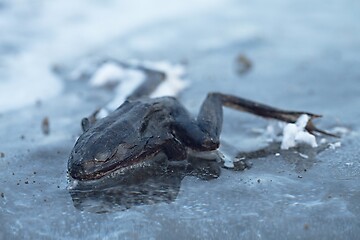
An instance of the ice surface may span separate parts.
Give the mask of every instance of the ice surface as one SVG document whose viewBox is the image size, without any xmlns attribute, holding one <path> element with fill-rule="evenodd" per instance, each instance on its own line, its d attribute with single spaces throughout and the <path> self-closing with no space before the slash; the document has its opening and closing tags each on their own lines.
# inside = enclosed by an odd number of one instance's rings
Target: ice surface
<svg viewBox="0 0 360 240">
<path fill-rule="evenodd" d="M 233 239 L 357 239 L 360 233 L 360 188 L 359 135 L 360 75 L 358 50 L 360 35 L 358 26 L 360 2 L 352 0 L 316 1 L 219 1 L 180 1 L 175 4 L 167 1 L 135 1 L 30 1 L 13 0 L 0 2 L 0 151 L 6 155 L 0 159 L 0 239 L 170 239 Z M 163 173 L 140 184 L 110 188 L 103 192 L 92 191 L 75 194 L 67 189 L 67 160 L 76 138 L 81 132 L 80 122 L 82 118 L 115 98 L 116 92 L 106 88 L 90 87 L 87 81 L 67 81 L 51 72 L 55 63 L 74 67 L 84 59 L 101 58 L 105 56 L 123 59 L 134 58 L 158 63 L 161 59 L 173 63 L 186 62 L 186 74 L 191 85 L 182 92 L 179 99 L 195 117 L 203 100 L 209 91 L 229 93 L 290 110 L 308 111 L 324 115 L 315 123 L 319 128 L 341 134 L 341 140 L 322 136 L 317 148 L 301 145 L 285 150 L 280 149 L 280 143 L 272 144 L 260 133 L 251 130 L 266 128 L 267 121 L 247 114 L 225 109 L 221 140 L 223 153 L 232 156 L 245 151 L 251 160 L 252 168 L 242 172 L 223 168 L 219 178 L 208 181 L 187 174 L 181 166 L 169 176 Z M 247 74 L 238 76 L 234 65 L 239 54 L 249 56 L 253 66 Z M 49 118 L 50 134 L 44 135 L 41 130 L 41 123 L 45 116 Z M 33 104 L 40 96 L 43 101 Z M 248 29 L 256 29 L 250 35 Z M 274 136 L 278 127 L 274 124 Z M 335 150 L 328 145 L 334 143 Z"/>
</svg>

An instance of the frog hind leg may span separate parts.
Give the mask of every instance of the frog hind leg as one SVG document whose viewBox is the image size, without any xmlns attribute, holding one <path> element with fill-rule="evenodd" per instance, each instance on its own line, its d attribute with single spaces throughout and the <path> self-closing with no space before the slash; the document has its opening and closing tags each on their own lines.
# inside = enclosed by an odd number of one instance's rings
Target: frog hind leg
<svg viewBox="0 0 360 240">
<path fill-rule="evenodd" d="M 197 120 L 200 127 L 203 131 L 209 133 L 210 136 L 214 138 L 218 138 L 221 130 L 222 122 L 222 106 L 228 107 L 237 110 L 250 113 L 261 117 L 274 119 L 290 123 L 294 123 L 301 115 L 306 114 L 311 118 L 306 127 L 309 132 L 318 132 L 323 134 L 332 135 L 315 127 L 311 120 L 317 118 L 321 117 L 321 115 L 311 113 L 307 112 L 297 111 L 290 111 L 284 110 L 235 96 L 226 94 L 218 93 L 214 93 L 209 93 L 206 99 L 201 107 Z"/>
<path fill-rule="evenodd" d="M 231 95 L 213 92 L 207 95 L 207 97 L 201 107 L 197 120 L 200 128 L 211 137 L 218 140 L 221 131 L 222 123 L 222 106 L 228 107 L 237 110 L 250 113 L 261 117 L 279 120 L 285 122 L 292 123 L 296 122 L 299 117 L 304 114 L 308 115 L 310 119 L 305 127 L 308 132 L 316 132 L 325 135 L 336 137 L 337 136 L 317 128 L 312 121 L 313 119 L 321 117 L 321 115 L 308 112 L 284 110 L 246 99 Z"/>
<path fill-rule="evenodd" d="M 306 127 L 309 132 L 316 132 L 332 136 L 332 135 L 315 127 L 311 120 L 322 116 L 320 115 L 307 112 L 295 111 L 289 111 L 276 108 L 263 104 L 235 96 L 231 95 L 214 92 L 208 94 L 200 109 L 199 113 L 196 120 L 187 120 L 190 118 L 184 117 L 185 113 L 180 115 L 175 122 L 175 131 L 177 135 L 190 148 L 200 151 L 209 151 L 217 149 L 219 146 L 219 141 L 223 120 L 223 106 L 250 113 L 261 117 L 274 119 L 286 122 L 293 123 L 303 114 L 306 114 L 311 118 Z"/>
</svg>

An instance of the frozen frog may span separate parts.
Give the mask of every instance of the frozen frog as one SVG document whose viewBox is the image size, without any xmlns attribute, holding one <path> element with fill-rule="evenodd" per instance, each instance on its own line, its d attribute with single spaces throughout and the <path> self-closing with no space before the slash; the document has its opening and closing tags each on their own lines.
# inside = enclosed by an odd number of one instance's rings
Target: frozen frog
<svg viewBox="0 0 360 240">
<path fill-rule="evenodd" d="M 305 129 L 310 132 L 328 133 L 316 128 L 311 120 L 321 116 L 307 112 L 289 111 L 283 110 L 234 96 L 217 92 L 209 93 L 201 106 L 198 116 L 195 119 L 175 97 L 148 98 L 154 82 L 159 83 L 157 77 L 164 77 L 163 74 L 153 74 L 154 78 L 150 78 L 139 87 L 135 94 L 129 96 L 123 104 L 106 117 L 96 121 L 86 118 L 82 121 L 84 132 L 78 139 L 70 155 L 68 162 L 68 173 L 75 180 L 92 180 L 99 179 L 105 176 L 114 175 L 120 172 L 124 173 L 128 169 L 146 165 L 147 162 L 156 160 L 177 161 L 195 157 L 203 159 L 217 160 L 221 157 L 217 152 L 220 143 L 219 139 L 223 122 L 223 106 L 257 115 L 262 117 L 275 119 L 286 122 L 293 123 L 304 113 L 310 117 Z"/>
</svg>

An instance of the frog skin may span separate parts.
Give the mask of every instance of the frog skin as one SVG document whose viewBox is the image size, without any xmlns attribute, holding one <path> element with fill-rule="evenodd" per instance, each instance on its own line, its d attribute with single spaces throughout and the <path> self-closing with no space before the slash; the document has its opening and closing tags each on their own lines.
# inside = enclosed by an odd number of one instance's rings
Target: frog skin
<svg viewBox="0 0 360 240">
<path fill-rule="evenodd" d="M 104 118 L 90 124 L 83 120 L 84 133 L 78 138 L 68 160 L 68 172 L 71 178 L 78 180 L 93 180 L 121 172 L 133 167 L 141 166 L 154 159 L 164 159 L 168 161 L 186 160 L 190 155 L 200 153 L 209 153 L 208 157 L 215 160 L 220 156 L 213 152 L 218 149 L 220 143 L 219 139 L 223 122 L 223 106 L 257 115 L 266 118 L 270 118 L 291 123 L 295 122 L 302 114 L 307 114 L 311 120 L 307 123 L 306 130 L 310 132 L 316 132 L 331 135 L 317 128 L 312 124 L 312 119 L 320 117 L 320 115 L 307 112 L 291 111 L 283 110 L 231 95 L 214 92 L 208 94 L 201 107 L 198 115 L 195 119 L 175 97 L 150 98 L 145 95 L 139 94 L 135 97 L 129 97 L 121 106 Z"/>
</svg>

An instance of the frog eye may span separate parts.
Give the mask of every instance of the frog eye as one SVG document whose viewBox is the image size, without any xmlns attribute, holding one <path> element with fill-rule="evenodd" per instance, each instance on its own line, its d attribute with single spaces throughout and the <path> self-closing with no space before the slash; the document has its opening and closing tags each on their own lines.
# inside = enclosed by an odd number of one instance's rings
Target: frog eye
<svg viewBox="0 0 360 240">
<path fill-rule="evenodd" d="M 90 127 L 90 122 L 88 118 L 83 118 L 81 122 L 82 129 L 84 132 L 88 130 Z"/>
<path fill-rule="evenodd" d="M 95 155 L 94 160 L 94 161 L 99 162 L 105 162 L 111 158 L 111 157 L 115 154 L 110 151 L 106 151 L 104 152 L 100 152 Z"/>
</svg>

